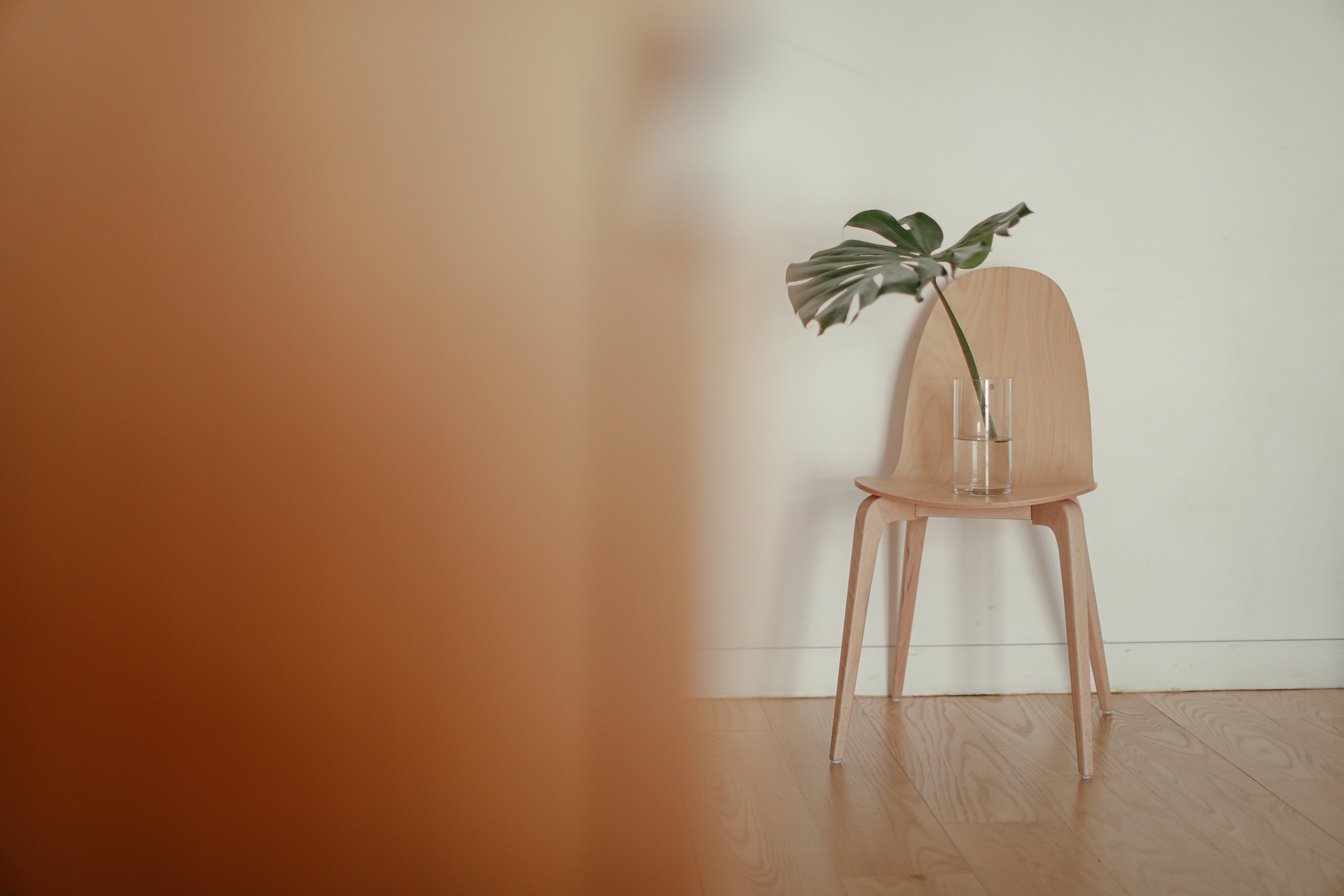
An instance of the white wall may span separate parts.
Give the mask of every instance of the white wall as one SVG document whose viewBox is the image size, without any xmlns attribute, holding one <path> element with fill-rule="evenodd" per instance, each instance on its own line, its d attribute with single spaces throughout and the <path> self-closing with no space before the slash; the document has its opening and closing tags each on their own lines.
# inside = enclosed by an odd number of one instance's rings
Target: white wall
<svg viewBox="0 0 1344 896">
<path fill-rule="evenodd" d="M 930 212 L 951 235 L 1022 199 L 1037 212 L 997 245 L 990 263 L 1036 268 L 1052 276 L 1070 297 L 1089 366 L 1099 490 L 1083 499 L 1114 685 L 1119 689 L 1344 686 L 1344 526 L 1344 353 L 1344 6 L 1330 0 L 1277 3 L 862 2 L 842 1 L 745 6 L 704 45 L 699 77 L 661 117 L 650 189 L 679 204 L 712 247 L 703 311 L 701 476 L 701 693 L 720 695 L 817 695 L 833 692 L 858 475 L 882 472 L 895 461 L 887 445 L 897 374 L 925 305 L 888 295 L 851 326 L 816 337 L 793 318 L 782 281 L 785 265 L 839 240 L 842 221 L 862 208 Z M 1049 533 L 1022 523 L 933 520 L 929 532 L 908 683 L 910 693 L 1066 690 L 1057 560 Z M 884 547 L 868 623 L 859 692 L 883 693 L 888 657 L 889 550 Z"/>
</svg>

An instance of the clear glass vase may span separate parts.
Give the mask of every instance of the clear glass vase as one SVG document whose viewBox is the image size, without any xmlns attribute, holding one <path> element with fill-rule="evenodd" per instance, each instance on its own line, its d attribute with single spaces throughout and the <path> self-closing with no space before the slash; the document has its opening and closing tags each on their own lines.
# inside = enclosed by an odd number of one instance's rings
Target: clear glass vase
<svg viewBox="0 0 1344 896">
<path fill-rule="evenodd" d="M 984 377 L 977 381 L 967 378 L 953 379 L 953 487 L 956 494 L 985 496 L 1010 494 L 1012 477 L 1012 377 Z"/>
</svg>

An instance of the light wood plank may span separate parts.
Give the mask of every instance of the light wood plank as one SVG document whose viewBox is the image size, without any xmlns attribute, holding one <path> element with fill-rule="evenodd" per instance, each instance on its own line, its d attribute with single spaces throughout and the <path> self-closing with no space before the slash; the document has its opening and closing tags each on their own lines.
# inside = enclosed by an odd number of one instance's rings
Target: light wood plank
<svg viewBox="0 0 1344 896">
<path fill-rule="evenodd" d="M 1279 798 L 1311 821 L 1337 841 L 1344 843 L 1344 782 L 1334 781 L 1299 781 L 1279 778 L 1266 782 L 1266 786 Z"/>
<path fill-rule="evenodd" d="M 1098 777 L 1084 782 L 1069 773 L 1070 705 L 1067 695 L 858 701 L 848 764 L 834 767 L 825 760 L 827 705 L 823 700 L 740 701 L 702 714 L 731 725 L 766 723 L 771 730 L 702 733 L 701 818 L 694 840 L 706 896 L 733 893 L 908 893 L 1226 893 L 1323 894 L 1344 892 L 1344 781 L 1331 777 L 1331 767 L 1308 757 L 1329 735 L 1308 719 L 1329 723 L 1332 695 L 1312 692 L 1273 697 L 1263 705 L 1300 724 L 1292 731 L 1254 708 L 1244 694 L 1116 695 L 1116 715 L 1101 720 L 1094 748 Z M 1272 735 L 1275 751 L 1252 745 Z M 1223 752 L 1257 770 L 1254 778 Z M 1181 710 L 1162 711 L 1157 702 L 1174 702 Z M 1280 754 L 1296 758 L 1286 767 Z"/>
<path fill-rule="evenodd" d="M 1320 734 L 1333 737 L 1344 737 L 1344 690 L 1300 690 L 1248 691 L 1232 692 L 1244 703 L 1282 725 L 1290 719 L 1297 726 L 1303 726 Z"/>
<path fill-rule="evenodd" d="M 1036 695 L 947 698 L 969 718 L 1004 758 L 1023 776 L 1060 775 L 1077 776 L 1077 768 L 1071 728 L 1067 723 L 1062 725 L 1060 717 Z"/>
<path fill-rule="evenodd" d="M 937 698 L 908 698 L 899 703 L 876 701 L 864 704 L 864 710 L 940 822 L 1038 821 L 1051 818 L 1051 811 L 1043 798 L 1028 785 L 959 707 L 949 700 Z"/>
<path fill-rule="evenodd" d="M 1225 779 L 1187 767 L 1174 774 L 1156 775 L 1143 780 L 1192 828 L 1205 832 L 1229 862 L 1257 892 L 1288 894 L 1344 893 L 1344 846 L 1274 794 L 1249 794 Z"/>
<path fill-rule="evenodd" d="M 1338 884 L 1339 842 L 1344 840 L 1344 787 L 1336 782 L 1272 781 L 1274 793 L 1139 695 L 1116 695 L 1116 715 L 1103 720 L 1096 744 L 1098 767 L 1105 773 L 1133 774 L 1163 794 L 1167 802 L 1192 825 L 1207 828 L 1231 863 L 1242 867 L 1247 878 L 1265 881 L 1265 892 L 1344 892 L 1344 885 Z M 1057 729 L 1069 710 L 1061 695 L 1035 697 L 1055 714 Z M 1238 844 L 1234 849 L 1222 848 L 1227 843 Z"/>
<path fill-rule="evenodd" d="M 1205 774 L 1214 774 L 1240 786 L 1248 793 L 1263 794 L 1269 792 L 1242 771 L 1139 694 L 1120 694 L 1113 697 L 1113 714 L 1100 717 L 1094 741 L 1094 763 L 1099 775 L 1153 775 L 1160 769 L 1195 768 Z M 1021 698 L 1032 702 L 1039 717 L 1054 718 L 1050 722 L 1059 737 L 1071 731 L 1071 705 L 1067 695 L 1051 694 Z"/>
<path fill-rule="evenodd" d="M 847 878 L 843 880 L 847 896 L 989 896 L 973 874 L 956 874 L 954 875 L 916 876 L 905 878 Z"/>
<path fill-rule="evenodd" d="M 918 792 L 862 713 L 855 718 L 844 765 L 835 766 L 825 760 L 829 711 L 825 700 L 770 700 L 764 707 L 811 817 L 830 852 L 837 871 L 842 877 L 909 878 L 971 871 Z"/>
<path fill-rule="evenodd" d="M 737 731 L 733 732 L 700 732 L 694 737 L 696 777 L 691 790 L 693 832 L 705 896 L 725 894 L 798 894 L 832 894 L 843 896 L 844 888 L 832 864 L 830 852 L 812 821 L 772 732 L 766 731 Z"/>
<path fill-rule="evenodd" d="M 1247 881 L 1257 882 L 1254 891 L 1272 893 L 1344 893 L 1344 846 L 1325 834 L 1317 826 L 1142 699 L 1123 695 L 1112 742 L 1099 743 L 1099 761 L 1106 762 L 1108 749 L 1123 757 L 1122 766 L 1138 773 L 1135 777 L 1161 796 L 1162 800 L 1194 830 L 1201 830 Z"/>
<path fill-rule="evenodd" d="M 1263 713 L 1276 721 L 1284 719 L 1297 719 L 1326 735 L 1344 735 L 1344 689 L 1334 688 L 1317 690 L 1237 690 L 1236 695 L 1249 707 Z"/>
<path fill-rule="evenodd" d="M 692 879 L 684 881 L 686 891 L 689 896 L 707 896 L 704 887 L 704 881 L 703 860 L 696 848 L 695 841 L 695 834 L 691 820 L 687 818 L 687 824 L 682 828 L 681 832 L 686 848 L 685 854 L 691 858 L 688 867 L 693 874 Z"/>
<path fill-rule="evenodd" d="M 694 725 L 694 731 L 759 731 L 770 730 L 770 725 L 760 701 L 755 699 L 701 699 L 692 701 Z"/>
<path fill-rule="evenodd" d="M 1131 893 L 1178 893 L 1190 896 L 1220 896 L 1247 891 L 1243 881 L 1205 832 L 1191 826 L 1188 819 L 1165 803 L 1161 796 L 1136 777 L 1095 778 L 1090 781 L 1052 777 L 1039 779 L 1052 798 L 1059 814 L 1076 832 L 1107 869 Z"/>
<path fill-rule="evenodd" d="M 960 824 L 948 825 L 949 833 L 972 865 L 989 896 L 1066 893 L 1072 896 L 1125 896 L 1125 890 L 1072 830 L 1061 821 L 1024 823 Z"/>
<path fill-rule="evenodd" d="M 1344 781 L 1344 753 L 1340 752 L 1337 739 L 1303 731 L 1292 732 L 1252 708 L 1233 693 L 1192 692 L 1149 695 L 1151 702 L 1226 758 L 1268 787 L 1268 778 L 1313 781 Z"/>
</svg>

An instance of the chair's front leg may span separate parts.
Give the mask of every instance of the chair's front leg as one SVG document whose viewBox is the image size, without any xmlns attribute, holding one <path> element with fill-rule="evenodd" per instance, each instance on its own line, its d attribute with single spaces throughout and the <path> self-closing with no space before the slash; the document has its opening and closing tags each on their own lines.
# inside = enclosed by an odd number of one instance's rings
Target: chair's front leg
<svg viewBox="0 0 1344 896">
<path fill-rule="evenodd" d="M 856 516 L 854 540 L 851 562 L 830 755 L 831 761 L 837 763 L 842 760 L 850 722 L 856 679 L 877 548 L 884 530 L 895 519 L 913 519 L 913 508 L 887 498 L 870 496 L 861 503 Z"/>
<path fill-rule="evenodd" d="M 1092 757 L 1091 690 L 1089 676 L 1090 641 L 1089 636 L 1089 568 L 1081 509 L 1075 501 L 1067 500 L 1032 507 L 1032 523 L 1049 527 L 1054 532 L 1060 555 L 1070 676 L 1079 775 L 1086 779 L 1092 777 Z"/>
</svg>

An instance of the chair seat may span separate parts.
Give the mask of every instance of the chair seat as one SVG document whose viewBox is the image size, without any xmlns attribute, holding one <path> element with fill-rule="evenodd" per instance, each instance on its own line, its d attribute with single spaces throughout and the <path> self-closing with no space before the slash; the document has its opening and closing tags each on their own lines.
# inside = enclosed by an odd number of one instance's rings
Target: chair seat
<svg viewBox="0 0 1344 896">
<path fill-rule="evenodd" d="M 1005 508 L 1027 507 L 1071 498 L 1095 490 L 1096 483 L 1014 485 L 1011 494 L 982 497 L 954 494 L 950 483 L 879 477 L 859 477 L 854 481 L 857 487 L 871 494 L 913 504 L 955 510 L 983 510 L 987 508 Z"/>
</svg>

